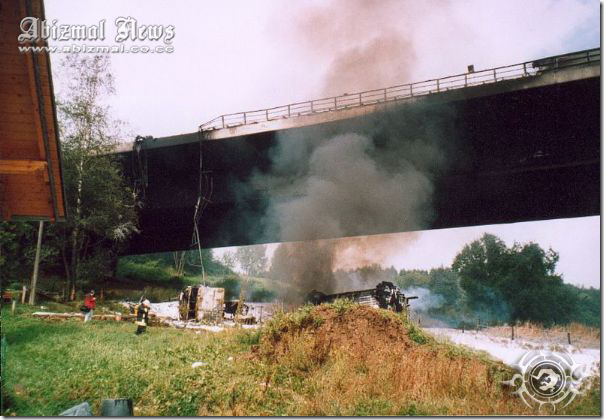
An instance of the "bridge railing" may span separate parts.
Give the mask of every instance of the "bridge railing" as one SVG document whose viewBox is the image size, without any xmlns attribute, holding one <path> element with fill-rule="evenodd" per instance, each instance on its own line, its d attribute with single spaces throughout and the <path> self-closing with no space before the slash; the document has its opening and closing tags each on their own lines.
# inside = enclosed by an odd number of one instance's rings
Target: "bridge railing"
<svg viewBox="0 0 604 420">
<path fill-rule="evenodd" d="M 198 128 L 202 131 L 207 131 L 258 123 L 281 119 L 383 103 L 392 102 L 464 88 L 515 79 L 533 77 L 548 71 L 596 62 L 600 62 L 600 49 L 597 48 L 510 65 L 423 81 L 325 98 L 288 104 L 271 108 L 222 115 L 203 124 Z"/>
</svg>

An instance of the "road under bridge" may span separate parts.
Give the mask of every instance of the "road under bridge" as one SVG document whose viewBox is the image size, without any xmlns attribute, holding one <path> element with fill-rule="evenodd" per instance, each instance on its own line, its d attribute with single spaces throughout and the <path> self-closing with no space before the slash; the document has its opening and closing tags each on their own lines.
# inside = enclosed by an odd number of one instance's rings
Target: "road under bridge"
<svg viewBox="0 0 604 420">
<path fill-rule="evenodd" d="M 141 193 L 144 203 L 140 215 L 141 233 L 132 238 L 125 252 L 129 254 L 189 249 L 191 245 L 195 207 L 201 191 L 203 197 L 209 199 L 198 223 L 202 247 L 216 247 L 328 237 L 318 232 L 311 238 L 304 236 L 283 238 L 278 229 L 267 229 L 267 209 L 280 192 L 255 184 L 251 179 L 274 172 L 274 153 L 283 142 L 299 142 L 300 148 L 311 147 L 314 141 L 345 133 L 354 133 L 370 137 L 376 150 L 395 138 L 432 139 L 441 161 L 425 170 L 433 185 L 430 214 L 421 226 L 400 223 L 374 227 L 352 233 L 364 235 L 405 231 L 600 215 L 600 49 L 594 49 L 530 62 L 411 84 L 249 112 L 221 116 L 203 125 L 196 132 L 163 138 L 149 138 L 120 146 L 115 152 L 123 164 L 124 172 Z M 402 162 L 412 151 L 400 147 L 390 154 L 389 165 L 396 165 L 398 157 Z M 305 191 L 289 192 L 293 197 Z M 288 176 L 297 177 L 293 170 Z"/>
</svg>

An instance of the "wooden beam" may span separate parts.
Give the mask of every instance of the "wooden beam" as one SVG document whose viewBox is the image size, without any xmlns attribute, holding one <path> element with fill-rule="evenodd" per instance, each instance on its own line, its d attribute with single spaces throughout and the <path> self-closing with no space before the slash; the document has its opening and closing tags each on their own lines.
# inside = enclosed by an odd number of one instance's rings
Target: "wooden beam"
<svg viewBox="0 0 604 420">
<path fill-rule="evenodd" d="M 47 162 L 39 160 L 0 160 L 0 174 L 25 174 L 37 171 L 41 171 L 46 170 L 47 166 Z"/>
</svg>

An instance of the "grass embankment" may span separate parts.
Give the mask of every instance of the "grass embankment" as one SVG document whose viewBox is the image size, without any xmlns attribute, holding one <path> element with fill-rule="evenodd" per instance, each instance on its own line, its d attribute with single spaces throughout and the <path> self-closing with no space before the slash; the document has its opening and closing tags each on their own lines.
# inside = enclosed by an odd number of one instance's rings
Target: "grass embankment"
<svg viewBox="0 0 604 420">
<path fill-rule="evenodd" d="M 4 309 L 2 314 L 3 330 L 8 342 L 8 354 L 5 375 L 7 398 L 3 414 L 32 415 L 54 415 L 82 401 L 90 402 L 96 415 L 102 398 L 123 397 L 133 398 L 136 415 L 375 415 L 402 414 L 535 414 L 500 384 L 500 380 L 509 379 L 512 372 L 502 364 L 491 360 L 484 354 L 436 341 L 391 312 L 376 310 L 344 302 L 303 308 L 290 314 L 280 314 L 258 331 L 231 330 L 216 334 L 166 328 L 151 328 L 146 335 L 135 337 L 133 324 L 96 321 L 91 322 L 35 320 L 20 311 L 14 316 Z M 600 414 L 599 381 L 586 395 L 579 398 L 559 414 Z M 192 369 L 191 364 L 197 361 L 206 362 L 205 366 Z"/>
</svg>

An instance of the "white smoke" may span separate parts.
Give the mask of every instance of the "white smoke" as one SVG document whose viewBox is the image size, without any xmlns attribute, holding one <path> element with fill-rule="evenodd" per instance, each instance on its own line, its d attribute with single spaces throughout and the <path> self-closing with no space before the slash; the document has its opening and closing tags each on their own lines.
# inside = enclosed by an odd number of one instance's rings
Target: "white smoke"
<svg viewBox="0 0 604 420">
<path fill-rule="evenodd" d="M 433 308 L 440 308 L 444 304 L 445 300 L 441 295 L 432 293 L 429 289 L 421 287 L 414 287 L 403 290 L 404 296 L 418 296 L 418 299 L 412 301 L 412 309 L 417 312 L 426 312 Z"/>
</svg>

